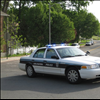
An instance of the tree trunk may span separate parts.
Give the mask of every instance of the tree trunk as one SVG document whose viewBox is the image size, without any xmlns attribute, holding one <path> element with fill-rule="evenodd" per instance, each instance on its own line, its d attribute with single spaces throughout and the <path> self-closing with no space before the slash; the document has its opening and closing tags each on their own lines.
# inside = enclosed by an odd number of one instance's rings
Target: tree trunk
<svg viewBox="0 0 100 100">
<path fill-rule="evenodd" d="M 21 17 L 21 1 L 23 0 L 19 0 L 19 10 L 18 17 L 18 21 L 21 22 L 20 15 Z M 18 37 L 20 34 L 20 29 L 18 31 Z M 19 22 L 19 26 L 20 28 L 20 23 Z"/>
<path fill-rule="evenodd" d="M 2 9 L 3 12 L 7 13 L 7 11 L 9 4 L 10 0 L 4 0 L 3 6 Z"/>
</svg>

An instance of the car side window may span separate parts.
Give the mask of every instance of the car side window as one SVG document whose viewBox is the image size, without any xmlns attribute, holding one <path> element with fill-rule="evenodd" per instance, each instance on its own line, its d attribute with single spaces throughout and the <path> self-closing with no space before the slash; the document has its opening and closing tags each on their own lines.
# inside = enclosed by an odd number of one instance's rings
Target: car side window
<svg viewBox="0 0 100 100">
<path fill-rule="evenodd" d="M 55 51 L 56 50 L 50 49 L 48 49 L 46 54 L 46 58 L 52 59 L 50 58 L 53 56 L 57 56 L 57 55 Z"/>
<path fill-rule="evenodd" d="M 39 49 L 41 50 L 37 50 L 37 52 L 32 56 L 35 58 L 43 58 L 44 56 L 45 49 Z"/>
</svg>

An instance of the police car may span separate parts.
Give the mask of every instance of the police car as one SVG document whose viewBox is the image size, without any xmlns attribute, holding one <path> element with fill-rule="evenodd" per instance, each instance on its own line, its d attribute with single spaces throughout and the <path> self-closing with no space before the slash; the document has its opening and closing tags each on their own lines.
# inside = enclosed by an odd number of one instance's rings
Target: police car
<svg viewBox="0 0 100 100">
<path fill-rule="evenodd" d="M 69 83 L 78 83 L 82 80 L 80 79 L 91 79 L 100 78 L 100 57 L 96 57 L 90 56 L 88 54 L 89 52 L 86 53 L 84 52 L 80 49 L 76 47 L 70 46 L 66 46 L 62 44 L 60 45 L 62 46 L 50 45 L 45 46 L 47 47 L 42 47 L 35 50 L 31 55 L 26 57 L 22 57 L 20 58 L 19 67 L 21 70 L 26 71 L 28 77 L 32 77 L 36 76 L 36 73 L 51 74 L 56 75 L 60 75 L 65 76 Z"/>
</svg>

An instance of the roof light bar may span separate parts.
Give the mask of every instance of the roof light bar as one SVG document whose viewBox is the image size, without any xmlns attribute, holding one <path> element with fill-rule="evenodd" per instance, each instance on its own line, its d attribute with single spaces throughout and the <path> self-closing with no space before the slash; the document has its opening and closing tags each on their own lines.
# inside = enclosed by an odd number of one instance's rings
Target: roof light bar
<svg viewBox="0 0 100 100">
<path fill-rule="evenodd" d="M 61 46 L 65 46 L 65 44 L 63 43 L 61 43 Z"/>
<path fill-rule="evenodd" d="M 67 46 L 67 44 L 66 43 L 62 43 L 60 44 L 50 44 L 46 45 L 46 47 L 50 47 L 61 46 Z"/>
<path fill-rule="evenodd" d="M 51 46 L 53 45 L 50 44 L 46 45 L 46 47 L 53 47 Z"/>
</svg>

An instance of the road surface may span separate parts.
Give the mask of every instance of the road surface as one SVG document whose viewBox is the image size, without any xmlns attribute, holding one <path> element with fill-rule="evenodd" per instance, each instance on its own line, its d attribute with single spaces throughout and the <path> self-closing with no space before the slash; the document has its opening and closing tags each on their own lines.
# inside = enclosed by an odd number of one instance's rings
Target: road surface
<svg viewBox="0 0 100 100">
<path fill-rule="evenodd" d="M 65 77 L 57 76 L 43 75 L 39 74 L 36 78 L 28 78 L 26 75 L 26 73 L 20 70 L 19 70 L 18 66 L 19 60 L 11 60 L 13 61 L 2 62 L 1 65 L 1 99 L 100 99 L 100 79 L 88 80 L 83 80 L 82 83 L 74 85 L 70 84 L 66 81 Z M 91 55 L 100 57 L 100 41 L 96 41 L 95 45 L 91 46 L 87 46 L 80 48 L 84 51 L 85 51 L 89 50 L 91 53 Z"/>
</svg>

